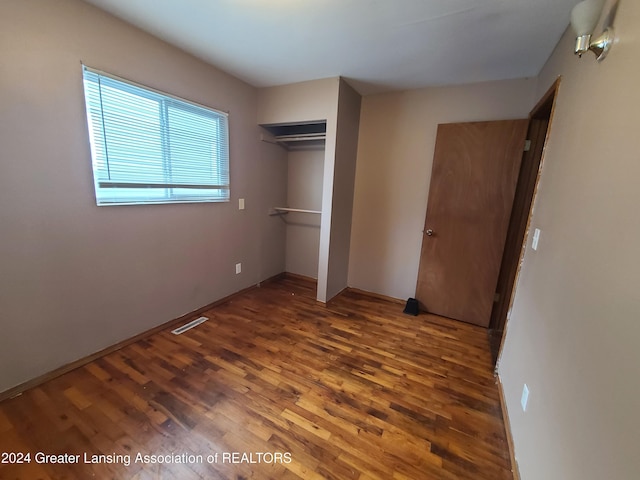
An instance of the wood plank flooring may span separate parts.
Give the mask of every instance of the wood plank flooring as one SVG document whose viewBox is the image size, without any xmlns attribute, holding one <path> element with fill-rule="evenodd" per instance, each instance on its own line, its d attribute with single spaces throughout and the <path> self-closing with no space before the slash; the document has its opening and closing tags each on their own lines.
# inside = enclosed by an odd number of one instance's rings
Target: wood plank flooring
<svg viewBox="0 0 640 480">
<path fill-rule="evenodd" d="M 30 453 L 30 463 L 0 463 L 0 479 L 294 479 L 414 480 L 421 479 L 512 479 L 509 455 L 485 329 L 425 314 L 412 318 L 401 313 L 402 305 L 354 292 L 345 292 L 327 307 L 316 304 L 313 284 L 287 278 L 261 286 L 205 313 L 210 320 L 178 337 L 167 330 L 128 346 L 0 404 L 0 452 Z M 77 454 L 79 463 L 52 463 Z M 161 457 L 145 464 L 145 455 Z M 65 456 L 42 458 L 44 454 Z"/>
</svg>

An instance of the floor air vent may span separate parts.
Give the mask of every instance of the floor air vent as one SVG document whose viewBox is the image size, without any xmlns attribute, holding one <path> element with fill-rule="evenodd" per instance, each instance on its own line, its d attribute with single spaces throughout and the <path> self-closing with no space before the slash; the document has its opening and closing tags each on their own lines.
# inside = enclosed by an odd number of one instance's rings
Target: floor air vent
<svg viewBox="0 0 640 480">
<path fill-rule="evenodd" d="M 173 335 L 179 335 L 199 325 L 208 320 L 208 318 L 203 316 L 191 321 L 184 325 L 172 331 Z"/>
</svg>

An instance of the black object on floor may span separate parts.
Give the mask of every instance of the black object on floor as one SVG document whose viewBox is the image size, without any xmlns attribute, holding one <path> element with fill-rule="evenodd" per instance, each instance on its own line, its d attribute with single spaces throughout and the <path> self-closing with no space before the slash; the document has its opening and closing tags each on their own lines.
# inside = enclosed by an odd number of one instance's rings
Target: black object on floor
<svg viewBox="0 0 640 480">
<path fill-rule="evenodd" d="M 404 309 L 403 313 L 410 315 L 417 316 L 419 313 L 419 308 L 418 301 L 414 298 L 409 298 Z"/>
</svg>

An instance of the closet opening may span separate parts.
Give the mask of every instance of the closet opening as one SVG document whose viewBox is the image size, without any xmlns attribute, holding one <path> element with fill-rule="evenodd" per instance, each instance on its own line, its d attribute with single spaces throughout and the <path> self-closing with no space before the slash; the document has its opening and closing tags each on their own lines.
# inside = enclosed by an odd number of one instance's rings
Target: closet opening
<svg viewBox="0 0 640 480">
<path fill-rule="evenodd" d="M 287 150 L 287 205 L 273 205 L 268 214 L 283 220 L 286 229 L 285 260 L 285 273 L 317 281 L 318 277 L 323 185 L 325 147 L 326 121 L 322 120 L 313 122 L 261 125 L 264 130 L 262 140 L 279 145 Z"/>
</svg>

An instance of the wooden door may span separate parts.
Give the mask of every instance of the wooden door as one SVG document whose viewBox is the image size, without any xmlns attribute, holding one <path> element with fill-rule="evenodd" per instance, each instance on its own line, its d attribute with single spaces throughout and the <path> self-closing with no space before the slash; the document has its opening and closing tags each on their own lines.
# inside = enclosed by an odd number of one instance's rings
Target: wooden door
<svg viewBox="0 0 640 480">
<path fill-rule="evenodd" d="M 422 309 L 432 313 L 485 327 L 489 324 L 523 150 L 528 122 L 521 120 L 463 123 L 439 125 L 437 135 L 423 239 L 416 296 Z"/>
</svg>

